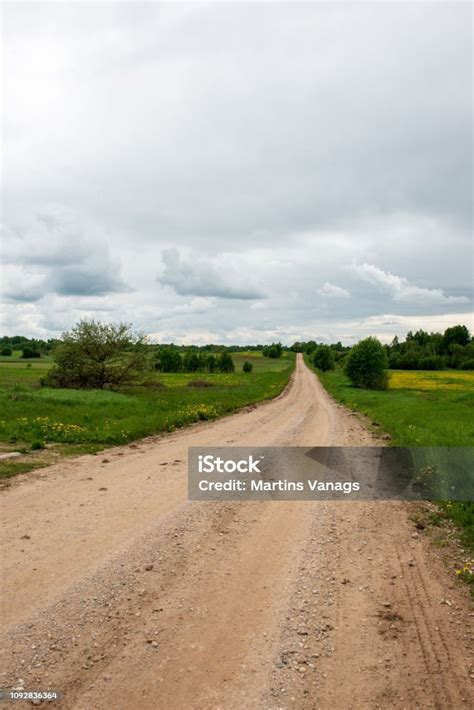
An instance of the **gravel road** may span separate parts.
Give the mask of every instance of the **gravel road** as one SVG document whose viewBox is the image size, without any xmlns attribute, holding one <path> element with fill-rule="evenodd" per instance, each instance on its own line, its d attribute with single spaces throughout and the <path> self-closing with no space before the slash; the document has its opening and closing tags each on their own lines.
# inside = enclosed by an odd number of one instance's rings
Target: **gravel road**
<svg viewBox="0 0 474 710">
<path fill-rule="evenodd" d="M 299 356 L 295 373 L 285 392 L 272 401 L 222 419 L 91 456 L 86 456 L 23 476 L 2 493 L 2 687 L 61 689 L 61 708 L 80 710 L 301 709 L 474 708 L 471 627 L 473 615 L 464 588 L 453 583 L 432 545 L 416 534 L 408 519 L 408 504 L 391 502 L 282 502 L 200 503 L 187 501 L 186 448 L 195 445 L 269 446 L 365 445 L 379 443 L 354 415 L 333 402 Z"/>
</svg>

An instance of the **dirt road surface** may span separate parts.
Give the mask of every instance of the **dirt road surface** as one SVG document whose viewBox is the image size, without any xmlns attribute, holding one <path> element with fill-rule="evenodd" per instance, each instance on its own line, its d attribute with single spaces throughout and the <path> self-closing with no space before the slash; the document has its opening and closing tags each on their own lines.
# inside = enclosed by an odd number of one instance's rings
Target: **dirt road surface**
<svg viewBox="0 0 474 710">
<path fill-rule="evenodd" d="M 299 356 L 295 374 L 287 390 L 275 400 L 223 419 L 93 456 L 86 456 L 22 477 L 2 494 L 2 687 L 55 688 L 64 693 L 59 707 L 77 710 L 302 709 L 473 708 L 470 626 L 473 617 L 464 589 L 454 583 L 430 546 L 408 521 L 407 504 L 390 502 L 282 502 L 200 503 L 187 501 L 186 458 L 189 445 L 360 445 L 377 443 L 356 417 L 333 402 Z"/>
</svg>

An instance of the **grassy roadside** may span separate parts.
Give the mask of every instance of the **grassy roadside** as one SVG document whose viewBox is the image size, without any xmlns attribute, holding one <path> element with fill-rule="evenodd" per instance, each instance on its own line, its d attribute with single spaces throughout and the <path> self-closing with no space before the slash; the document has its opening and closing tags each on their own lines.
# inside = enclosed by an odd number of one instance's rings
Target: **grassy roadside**
<svg viewBox="0 0 474 710">
<path fill-rule="evenodd" d="M 20 460 L 0 461 L 0 478 L 7 478 L 17 473 L 50 463 L 59 457 L 97 451 L 109 446 L 123 444 L 153 434 L 170 431 L 198 421 L 214 419 L 249 405 L 275 397 L 284 389 L 294 368 L 295 357 L 293 353 L 287 353 L 279 360 L 264 358 L 260 353 L 237 353 L 233 357 L 237 371 L 229 374 L 180 373 L 176 374 L 150 373 L 140 384 L 115 391 L 53 389 L 40 386 L 40 377 L 51 364 L 39 362 L 29 367 L 23 363 L 0 363 L 0 403 L 2 414 L 0 425 L 0 444 L 3 451 L 21 451 L 25 456 Z M 248 359 L 255 365 L 252 373 L 242 373 L 242 363 Z"/>
<path fill-rule="evenodd" d="M 317 372 L 318 376 L 326 389 L 335 399 L 351 409 L 361 412 L 382 426 L 392 436 L 392 445 L 405 446 L 474 446 L 474 371 L 449 371 L 431 372 L 391 371 L 389 389 L 385 391 L 364 390 L 352 386 L 349 380 L 340 369 L 325 373 Z"/>
<path fill-rule="evenodd" d="M 474 446 L 474 371 L 391 371 L 389 389 L 385 391 L 364 390 L 354 387 L 341 369 L 324 373 L 316 370 L 306 358 L 306 363 L 317 375 L 332 397 L 351 409 L 362 413 L 391 437 L 390 444 L 397 446 Z M 474 576 L 472 572 L 474 548 L 474 506 L 472 502 L 443 501 L 436 504 L 419 504 L 413 520 L 422 529 L 440 546 L 448 545 L 450 539 L 456 538 L 460 547 L 460 556 L 453 566 L 458 577 L 469 583 L 474 596 Z"/>
</svg>

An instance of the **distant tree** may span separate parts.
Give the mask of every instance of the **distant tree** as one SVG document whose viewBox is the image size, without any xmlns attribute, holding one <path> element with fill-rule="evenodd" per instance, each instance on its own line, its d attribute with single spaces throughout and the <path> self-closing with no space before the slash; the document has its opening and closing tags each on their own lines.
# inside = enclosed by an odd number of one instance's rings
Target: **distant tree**
<svg viewBox="0 0 474 710">
<path fill-rule="evenodd" d="M 11 356 L 12 354 L 12 349 L 9 347 L 4 347 L 1 352 L 1 355 L 5 357 Z"/>
<path fill-rule="evenodd" d="M 209 354 L 205 359 L 204 361 L 205 369 L 212 373 L 216 370 L 217 364 L 216 358 L 213 354 Z"/>
<path fill-rule="evenodd" d="M 454 344 L 458 344 L 462 346 L 468 345 L 470 341 L 470 335 L 469 331 L 465 325 L 457 325 L 446 329 L 443 336 L 442 347 L 444 352 L 450 352 L 450 347 Z"/>
<path fill-rule="evenodd" d="M 395 335 L 391 342 L 390 347 L 392 350 L 393 351 L 399 351 L 400 347 L 398 336 Z"/>
<path fill-rule="evenodd" d="M 418 365 L 423 352 L 421 348 L 414 341 L 410 341 L 412 342 L 407 343 L 401 355 L 399 367 L 402 369 L 418 369 Z"/>
<path fill-rule="evenodd" d="M 158 350 L 155 362 L 155 369 L 166 373 L 175 372 L 180 372 L 182 368 L 182 359 L 178 348 L 171 346 L 163 347 Z"/>
<path fill-rule="evenodd" d="M 64 333 L 54 353 L 55 364 L 42 383 L 52 386 L 69 388 L 102 389 L 106 386 L 124 384 L 133 382 L 139 374 L 144 372 L 148 366 L 147 339 L 144 334 L 133 332 L 129 324 L 104 324 L 86 319 L 81 321 L 70 331 Z"/>
<path fill-rule="evenodd" d="M 247 361 L 246 360 L 243 364 L 243 365 L 242 369 L 244 373 L 251 373 L 253 369 L 253 365 L 251 362 Z"/>
<path fill-rule="evenodd" d="M 395 351 L 390 353 L 389 358 L 389 367 L 392 369 L 403 369 L 402 366 L 402 358 L 403 356 L 397 351 Z"/>
<path fill-rule="evenodd" d="M 27 346 L 23 348 L 21 358 L 23 359 L 40 358 L 40 355 L 41 356 L 39 351 L 30 347 Z"/>
<path fill-rule="evenodd" d="M 276 343 L 273 343 L 269 346 L 265 346 L 262 351 L 262 354 L 266 357 L 268 357 L 276 359 L 281 357 L 283 351 L 282 346 L 280 342 Z"/>
<path fill-rule="evenodd" d="M 318 345 L 314 351 L 312 358 L 313 365 L 324 372 L 334 369 L 335 365 L 334 355 L 332 350 L 329 346 L 325 345 Z"/>
<path fill-rule="evenodd" d="M 434 354 L 443 354 L 443 335 L 440 333 L 430 333 L 430 345 Z"/>
<path fill-rule="evenodd" d="M 411 339 L 419 345 L 424 346 L 428 344 L 430 336 L 425 330 L 420 329 L 413 334 L 409 333 L 407 336 L 407 341 Z M 411 338 L 408 338 L 410 334 Z"/>
<path fill-rule="evenodd" d="M 223 351 L 219 356 L 217 360 L 217 368 L 220 372 L 227 373 L 234 372 L 235 368 L 231 355 L 227 351 Z"/>
<path fill-rule="evenodd" d="M 447 359 L 450 367 L 454 368 L 458 368 L 465 359 L 469 359 L 465 356 L 466 346 L 463 346 L 458 343 L 451 343 L 449 346 L 449 352 L 445 356 Z"/>
<path fill-rule="evenodd" d="M 418 369 L 423 370 L 440 370 L 444 369 L 444 360 L 442 356 L 436 355 L 432 355 L 420 358 L 418 365 Z"/>
<path fill-rule="evenodd" d="M 39 357 L 50 352 L 56 341 L 52 339 L 46 341 L 41 339 L 31 338 L 26 338 L 25 336 L 16 336 L 4 336 L 0 337 L 0 352 L 2 348 L 9 348 L 13 351 L 17 350 L 22 351 L 27 348 L 31 351 L 38 354 L 32 357 Z"/>
<path fill-rule="evenodd" d="M 200 356 L 198 352 L 194 350 L 187 350 L 184 356 L 183 361 L 183 368 L 185 372 L 198 372 L 201 368 L 201 360 Z"/>
<path fill-rule="evenodd" d="M 375 337 L 369 337 L 359 342 L 350 350 L 345 367 L 345 372 L 355 386 L 370 389 L 386 389 L 388 385 L 388 375 L 387 371 L 388 363 L 387 356 L 383 346 Z"/>
</svg>

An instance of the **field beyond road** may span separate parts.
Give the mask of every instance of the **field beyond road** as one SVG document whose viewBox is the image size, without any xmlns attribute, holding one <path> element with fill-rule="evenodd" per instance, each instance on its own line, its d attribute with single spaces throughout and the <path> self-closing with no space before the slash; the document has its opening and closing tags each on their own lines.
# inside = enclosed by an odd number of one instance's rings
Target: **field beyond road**
<svg viewBox="0 0 474 710">
<path fill-rule="evenodd" d="M 291 710 L 367 708 L 469 708 L 474 704 L 470 683 L 472 644 L 467 632 L 471 609 L 465 588 L 454 581 L 428 541 L 416 532 L 403 502 L 246 501 L 232 503 L 188 502 L 186 463 L 188 446 L 269 446 L 368 445 L 378 443 L 353 414 L 333 402 L 299 355 L 294 378 L 282 396 L 246 411 L 133 444 L 116 447 L 102 455 L 63 460 L 45 470 L 22 476 L 3 491 L 4 523 L 2 534 L 3 609 L 0 641 L 3 687 L 17 687 L 19 677 L 26 688 L 56 688 L 65 694 L 58 706 L 64 710 L 201 709 L 281 708 Z"/>
<path fill-rule="evenodd" d="M 153 434 L 170 431 L 198 421 L 214 419 L 246 406 L 275 397 L 284 389 L 294 368 L 295 354 L 287 351 L 280 359 L 265 358 L 258 352 L 240 352 L 233 355 L 235 373 L 148 373 L 139 385 L 124 387 L 117 391 L 56 389 L 40 386 L 40 378 L 52 365 L 52 360 L 43 359 L 29 362 L 4 358 L 0 361 L 0 406 L 2 411 L 0 425 L 0 446 L 3 451 L 16 450 L 26 454 L 21 461 L 0 461 L 0 479 L 52 462 L 59 456 L 98 451 L 106 446 L 122 444 Z M 242 373 L 242 365 L 247 360 L 253 364 L 252 373 Z"/>
<path fill-rule="evenodd" d="M 392 444 L 400 446 L 474 446 L 474 371 L 412 371 L 402 370 L 390 371 L 388 390 L 380 391 L 361 389 L 353 386 L 341 369 L 318 374 L 325 387 L 334 398 L 346 406 L 364 414 L 390 434 Z"/>
</svg>

